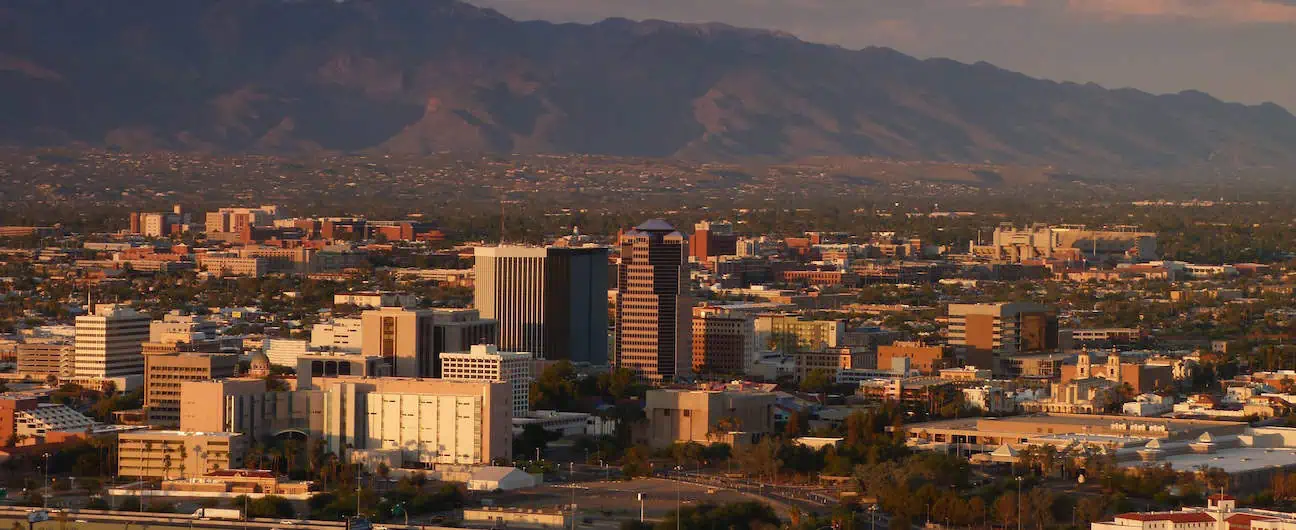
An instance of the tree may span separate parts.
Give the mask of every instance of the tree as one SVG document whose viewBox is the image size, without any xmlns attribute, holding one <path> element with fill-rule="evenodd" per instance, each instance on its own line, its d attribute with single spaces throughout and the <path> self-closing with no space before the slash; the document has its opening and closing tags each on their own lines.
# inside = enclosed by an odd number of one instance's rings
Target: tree
<svg viewBox="0 0 1296 530">
<path fill-rule="evenodd" d="M 639 447 L 632 447 L 626 451 L 622 459 L 622 464 L 621 469 L 624 476 L 631 478 L 642 476 L 647 476 L 651 470 L 647 458 L 647 449 Z"/>
<path fill-rule="evenodd" d="M 655 527 L 659 530 L 674 530 L 677 526 L 693 529 L 705 529 L 712 528 L 734 530 L 751 530 L 776 529 L 781 522 L 774 510 L 765 502 L 747 501 L 723 505 L 703 504 L 693 507 L 686 507 L 675 513 L 670 514 Z"/>
<path fill-rule="evenodd" d="M 1018 521 L 1018 498 L 1015 492 L 1010 492 L 1005 493 L 996 499 L 994 503 L 994 512 L 998 521 L 1005 527 L 1009 527 Z"/>
<path fill-rule="evenodd" d="M 808 430 L 808 419 L 798 409 L 791 414 L 784 430 L 785 437 L 793 438 L 803 436 Z"/>
<path fill-rule="evenodd" d="M 522 433 L 513 439 L 513 454 L 517 455 L 524 458 L 529 458 L 536 454 L 537 448 L 542 456 L 547 448 L 547 444 L 551 441 L 555 441 L 561 438 L 561 434 L 549 432 L 541 426 L 537 424 L 529 424 L 524 426 Z"/>
<path fill-rule="evenodd" d="M 275 518 L 290 518 L 295 517 L 296 513 L 292 506 L 291 502 L 281 496 L 269 495 L 252 501 L 248 505 L 248 515 L 252 517 Z"/>
<path fill-rule="evenodd" d="M 570 362 L 563 360 L 547 367 L 531 385 L 530 401 L 532 410 L 550 409 L 557 410 L 567 404 L 568 408 L 577 400 L 576 373 Z"/>
<path fill-rule="evenodd" d="M 836 383 L 832 373 L 824 369 L 813 369 L 804 378 L 801 383 L 800 388 L 803 392 L 820 393 L 827 392 Z"/>
<path fill-rule="evenodd" d="M 735 454 L 735 458 L 743 472 L 750 475 L 767 476 L 772 480 L 776 478 L 776 474 L 782 463 L 778 458 L 779 447 L 772 437 L 765 437 L 760 442 L 740 447 Z"/>
</svg>

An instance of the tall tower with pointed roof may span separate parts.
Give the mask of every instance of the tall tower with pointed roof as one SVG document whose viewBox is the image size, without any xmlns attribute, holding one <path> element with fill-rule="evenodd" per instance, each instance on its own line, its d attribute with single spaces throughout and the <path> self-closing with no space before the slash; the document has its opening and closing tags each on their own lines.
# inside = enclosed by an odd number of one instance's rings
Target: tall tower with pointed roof
<svg viewBox="0 0 1296 530">
<path fill-rule="evenodd" d="M 688 372 L 691 361 L 691 306 L 686 265 L 689 252 L 687 238 L 669 223 L 660 219 L 652 219 L 622 233 L 619 239 L 620 257 L 617 273 L 617 293 L 615 311 L 615 362 L 617 367 L 625 367 L 653 380 L 672 380 Z"/>
</svg>

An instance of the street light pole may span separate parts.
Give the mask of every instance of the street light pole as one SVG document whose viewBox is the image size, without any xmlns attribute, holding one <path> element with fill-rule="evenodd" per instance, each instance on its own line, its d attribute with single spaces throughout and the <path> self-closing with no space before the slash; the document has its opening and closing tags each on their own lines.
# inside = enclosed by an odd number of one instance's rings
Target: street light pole
<svg viewBox="0 0 1296 530">
<path fill-rule="evenodd" d="M 45 493 L 42 498 L 43 502 L 43 508 L 48 510 L 48 499 L 51 492 L 49 485 L 49 469 L 50 453 L 47 452 L 43 454 L 45 460 L 44 473 L 44 485 Z"/>
<path fill-rule="evenodd" d="M 575 498 L 576 488 L 576 483 L 574 475 L 574 462 L 569 462 L 569 485 L 571 492 L 571 504 L 572 530 L 575 530 L 576 526 L 576 502 Z"/>
<path fill-rule="evenodd" d="M 676 482 L 677 505 L 676 516 L 676 530 L 680 530 L 681 518 L 680 488 L 680 481 L 681 477 L 678 475 L 683 472 L 683 467 L 678 465 L 674 468 L 677 473 Z"/>
</svg>

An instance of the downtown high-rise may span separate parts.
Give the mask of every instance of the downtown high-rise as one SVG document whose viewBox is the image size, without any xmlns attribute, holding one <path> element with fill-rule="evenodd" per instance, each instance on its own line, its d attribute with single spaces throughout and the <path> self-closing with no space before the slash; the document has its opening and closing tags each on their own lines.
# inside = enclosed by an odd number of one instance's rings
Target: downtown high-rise
<svg viewBox="0 0 1296 530">
<path fill-rule="evenodd" d="M 688 289 L 687 262 L 689 251 L 687 238 L 668 223 L 659 219 L 653 219 L 621 234 L 619 238 L 620 260 L 617 270 L 617 287 L 615 311 L 615 366 L 631 369 L 653 380 L 671 380 L 688 372 L 692 361 L 691 338 L 691 300 Z"/>
<path fill-rule="evenodd" d="M 474 305 L 484 318 L 497 320 L 499 329 L 499 349 L 507 351 L 531 352 L 537 359 L 564 360 L 600 365 L 607 363 L 607 330 L 608 250 L 603 247 L 549 247 L 500 246 L 477 248 L 475 252 L 475 282 Z"/>
</svg>

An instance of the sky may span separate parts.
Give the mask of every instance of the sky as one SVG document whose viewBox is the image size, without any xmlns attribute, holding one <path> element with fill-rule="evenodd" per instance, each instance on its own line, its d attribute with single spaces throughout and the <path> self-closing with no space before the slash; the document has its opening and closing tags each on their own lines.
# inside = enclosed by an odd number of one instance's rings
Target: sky
<svg viewBox="0 0 1296 530">
<path fill-rule="evenodd" d="M 1130 87 L 1161 94 L 1196 89 L 1225 100 L 1247 103 L 1275 102 L 1296 113 L 1296 0 L 468 0 L 518 19 L 540 19 L 561 22 L 592 22 L 611 17 L 697 22 L 721 22 L 737 26 L 783 30 L 804 40 L 856 48 L 886 46 L 917 57 L 946 57 L 965 62 L 984 61 L 1032 76 L 1062 81 L 1094 82 L 1110 88 Z"/>
</svg>

